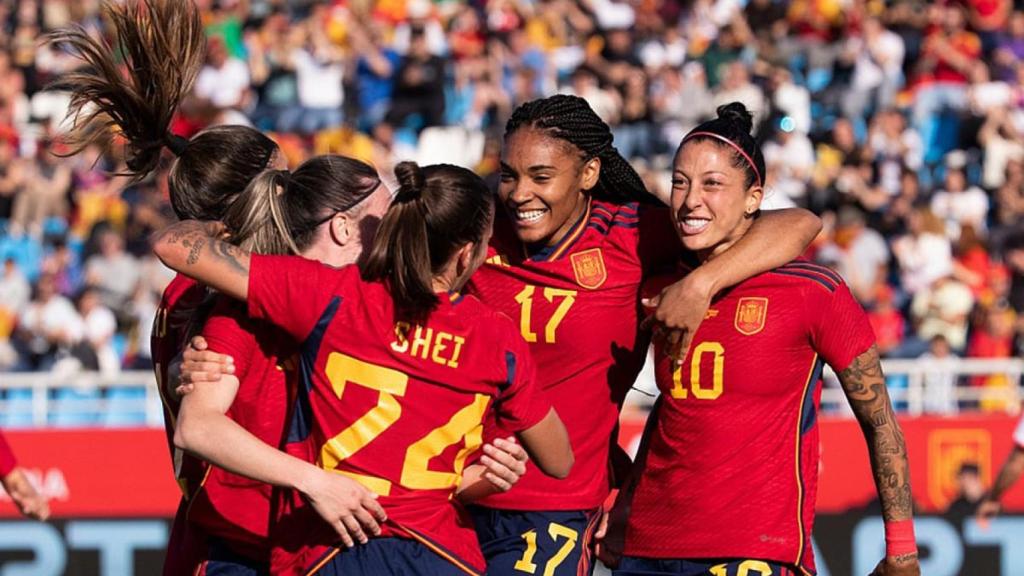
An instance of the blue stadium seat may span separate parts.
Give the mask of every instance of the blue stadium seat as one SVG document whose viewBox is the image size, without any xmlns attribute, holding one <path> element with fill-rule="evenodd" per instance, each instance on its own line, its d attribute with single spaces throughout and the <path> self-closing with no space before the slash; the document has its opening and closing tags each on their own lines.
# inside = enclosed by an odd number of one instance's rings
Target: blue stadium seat
<svg viewBox="0 0 1024 576">
<path fill-rule="evenodd" d="M 100 419 L 102 392 L 97 388 L 86 388 L 70 387 L 55 390 L 49 418 L 51 426 L 60 427 L 88 427 L 97 425 Z"/>
<path fill-rule="evenodd" d="M 8 389 L 4 395 L 6 405 L 6 409 L 0 413 L 0 427 L 5 428 L 26 428 L 34 426 L 32 419 L 33 413 L 32 390 L 28 389 L 19 388 L 17 389 Z"/>
<path fill-rule="evenodd" d="M 101 418 L 102 425 L 110 427 L 138 427 L 146 424 L 146 392 L 143 387 L 136 388 L 113 388 L 108 391 L 107 400 L 107 407 Z"/>
</svg>

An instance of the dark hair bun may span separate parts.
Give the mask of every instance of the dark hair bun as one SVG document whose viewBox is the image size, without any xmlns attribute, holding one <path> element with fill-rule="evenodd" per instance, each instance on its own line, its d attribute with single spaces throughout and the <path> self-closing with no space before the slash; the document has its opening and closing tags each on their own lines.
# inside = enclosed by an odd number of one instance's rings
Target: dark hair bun
<svg viewBox="0 0 1024 576">
<path fill-rule="evenodd" d="M 394 171 L 400 187 L 399 193 L 408 198 L 412 199 L 420 197 L 425 186 L 425 178 L 422 170 L 416 162 L 408 161 L 403 161 L 396 165 Z"/>
<path fill-rule="evenodd" d="M 743 103 L 737 101 L 719 106 L 716 111 L 719 119 L 734 124 L 748 134 L 752 133 L 753 125 L 753 116 Z"/>
</svg>

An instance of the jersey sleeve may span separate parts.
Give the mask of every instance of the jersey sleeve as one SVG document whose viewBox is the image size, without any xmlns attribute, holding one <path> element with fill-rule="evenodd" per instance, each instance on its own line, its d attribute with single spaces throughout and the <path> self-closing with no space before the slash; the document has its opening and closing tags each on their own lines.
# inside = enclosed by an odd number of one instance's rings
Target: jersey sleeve
<svg viewBox="0 0 1024 576">
<path fill-rule="evenodd" d="M 0 478 L 5 477 L 13 471 L 16 466 L 16 460 L 13 453 L 4 436 L 1 432 L 0 435 Z"/>
<path fill-rule="evenodd" d="M 202 333 L 208 344 L 210 350 L 233 358 L 236 371 L 235 376 L 242 382 L 249 365 L 247 360 L 258 347 L 254 330 L 251 325 L 252 321 L 247 315 L 244 304 L 221 295 L 217 301 L 203 328 Z"/>
<path fill-rule="evenodd" d="M 310 334 L 333 296 L 343 270 L 331 268 L 323 264 L 297 256 L 271 256 L 254 254 L 251 259 L 248 290 L 248 311 L 250 316 L 267 321 L 280 327 L 301 342 Z"/>
<path fill-rule="evenodd" d="M 506 382 L 496 403 L 496 413 L 497 421 L 503 429 L 513 432 L 518 432 L 529 428 L 536 424 L 546 416 L 552 406 L 544 391 L 536 383 L 536 367 L 525 342 L 516 334 L 505 348 L 504 357 L 506 369 Z"/>
<path fill-rule="evenodd" d="M 848 367 L 854 359 L 868 350 L 875 342 L 874 334 L 866 314 L 861 306 L 855 299 L 846 284 L 837 284 L 833 292 L 814 287 L 809 288 L 813 295 L 805 298 L 807 314 L 810 320 L 812 345 L 824 361 L 830 365 L 836 372 L 840 372 Z"/>
</svg>

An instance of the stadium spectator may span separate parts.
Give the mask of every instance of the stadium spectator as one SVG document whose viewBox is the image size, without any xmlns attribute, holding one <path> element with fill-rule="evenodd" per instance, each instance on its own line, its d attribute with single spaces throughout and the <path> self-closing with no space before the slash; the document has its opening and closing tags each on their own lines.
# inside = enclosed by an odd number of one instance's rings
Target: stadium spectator
<svg viewBox="0 0 1024 576">
<path fill-rule="evenodd" d="M 956 474 L 957 496 L 950 502 L 944 514 L 954 521 L 955 525 L 959 526 L 963 520 L 971 516 L 985 497 L 985 488 L 978 464 L 974 462 L 965 462 L 960 467 Z"/>
<path fill-rule="evenodd" d="M 15 334 L 15 347 L 21 351 L 22 369 L 46 370 L 54 368 L 57 361 L 70 357 L 72 348 L 80 342 L 82 335 L 82 327 L 81 318 L 71 301 L 57 293 L 54 278 L 49 275 L 42 275 L 35 286 L 35 293 L 31 301 L 21 310 L 17 330 Z"/>
<path fill-rule="evenodd" d="M 125 251 L 123 237 L 115 230 L 109 229 L 100 233 L 97 239 L 99 252 L 86 261 L 85 272 L 87 285 L 98 288 L 103 304 L 117 313 L 121 313 L 134 292 L 135 288 L 141 277 L 141 270 L 137 259 Z"/>
<path fill-rule="evenodd" d="M 979 187 L 970 185 L 965 172 L 965 162 L 961 154 L 953 153 L 947 159 L 944 187 L 933 194 L 931 202 L 932 212 L 946 222 L 947 236 L 955 241 L 959 238 L 963 225 L 971 225 L 978 232 L 984 234 L 987 229 L 987 218 L 990 204 L 988 196 Z"/>
<path fill-rule="evenodd" d="M 818 260 L 834 267 L 847 283 L 855 296 L 861 303 L 868 304 L 872 303 L 877 293 L 877 286 L 886 277 L 890 255 L 889 248 L 881 235 L 876 231 L 867 227 L 864 213 L 860 209 L 850 206 L 846 206 L 838 211 L 833 240 L 818 253 Z"/>
<path fill-rule="evenodd" d="M 953 273 L 954 267 L 951 244 L 946 234 L 944 224 L 927 207 L 918 207 L 912 211 L 907 219 L 907 233 L 892 242 L 892 252 L 899 266 L 902 289 L 912 296 L 920 290 L 928 287 L 938 280 Z"/>
<path fill-rule="evenodd" d="M 910 308 L 917 338 L 922 342 L 927 342 L 936 336 L 942 335 L 955 352 L 963 352 L 967 342 L 968 318 L 974 304 L 974 297 L 968 286 L 960 282 L 951 275 L 937 280 L 927 287 L 918 290 L 913 299 Z"/>
</svg>

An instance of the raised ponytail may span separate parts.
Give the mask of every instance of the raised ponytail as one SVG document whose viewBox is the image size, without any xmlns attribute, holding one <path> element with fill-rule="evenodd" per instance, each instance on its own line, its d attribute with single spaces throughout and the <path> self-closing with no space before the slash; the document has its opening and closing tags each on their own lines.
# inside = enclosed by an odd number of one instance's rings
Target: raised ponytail
<svg viewBox="0 0 1024 576">
<path fill-rule="evenodd" d="M 115 27 L 117 45 L 93 38 L 82 26 L 56 31 L 49 36 L 49 42 L 62 44 L 84 62 L 86 67 L 65 76 L 53 86 L 70 92 L 71 98 L 68 116 L 72 127 L 64 138 L 71 150 L 68 155 L 76 154 L 91 144 L 109 139 L 111 129 L 124 137 L 127 174 L 135 180 L 142 179 L 157 167 L 163 147 L 168 146 L 179 156 L 184 150 L 188 141 L 169 132 L 174 113 L 191 88 L 203 64 L 205 36 L 199 12 L 191 0 L 140 0 L 117 3 L 104 2 L 103 13 Z M 117 55 L 122 56 L 124 63 L 122 72 Z"/>
<path fill-rule="evenodd" d="M 281 204 L 289 183 L 289 172 L 280 170 L 268 170 L 252 181 L 247 187 L 231 204 L 225 213 L 223 222 L 230 236 L 231 243 L 259 254 L 296 254 L 300 252 L 289 231 L 284 212 Z"/>
<path fill-rule="evenodd" d="M 373 246 L 362 269 L 363 276 L 368 279 L 382 279 L 387 282 L 397 309 L 411 316 L 416 316 L 434 308 L 439 303 L 432 284 L 433 275 L 426 208 L 423 197 L 426 184 L 422 170 L 415 162 L 401 162 L 395 168 L 395 174 L 399 184 L 399 189 L 389 210 L 377 231 Z"/>
<path fill-rule="evenodd" d="M 460 248 L 468 243 L 481 243 L 492 218 L 494 202 L 493 194 L 480 177 L 465 168 L 449 165 L 432 165 L 421 168 L 413 162 L 401 162 L 394 170 L 401 187 L 378 229 L 369 255 L 361 266 L 363 279 L 387 283 L 398 315 L 408 318 L 421 318 L 435 308 L 439 302 L 433 287 L 433 280 Z"/>
</svg>

